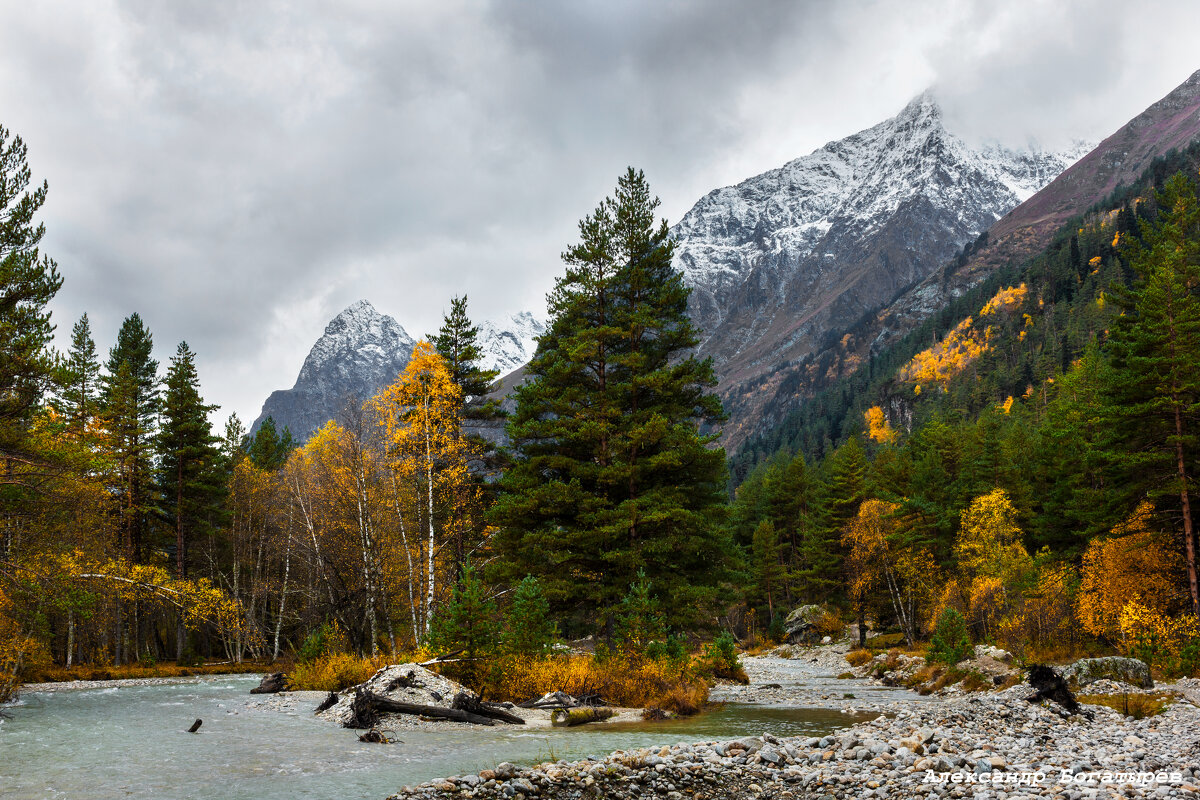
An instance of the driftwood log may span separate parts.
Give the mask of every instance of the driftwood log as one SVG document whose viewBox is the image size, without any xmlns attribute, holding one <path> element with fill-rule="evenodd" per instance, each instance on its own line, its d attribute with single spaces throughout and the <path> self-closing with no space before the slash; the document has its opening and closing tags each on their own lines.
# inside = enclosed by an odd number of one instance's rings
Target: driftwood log
<svg viewBox="0 0 1200 800">
<path fill-rule="evenodd" d="M 556 691 L 545 695 L 541 698 L 518 704 L 520 708 L 547 710 L 561 710 L 582 707 L 591 707 L 612 706 L 598 694 L 584 694 L 577 698 L 560 691 Z"/>
<path fill-rule="evenodd" d="M 450 708 L 471 713 L 512 724 L 526 725 L 525 719 L 512 713 L 495 704 L 483 702 L 477 697 L 469 693 L 460 691 L 454 696 Z"/>
<path fill-rule="evenodd" d="M 581 707 L 577 708 L 556 710 L 552 713 L 551 720 L 552 725 L 556 727 L 568 727 L 606 720 L 612 717 L 615 713 L 611 708 L 593 707 Z"/>
<path fill-rule="evenodd" d="M 491 726 L 496 724 L 495 719 L 462 710 L 402 702 L 389 699 L 365 690 L 358 689 L 352 704 L 352 713 L 350 718 L 343 723 L 344 727 L 358 729 L 369 729 L 376 726 L 380 713 L 400 713 L 436 719 L 442 719 Z"/>
<path fill-rule="evenodd" d="M 251 690 L 250 694 L 278 693 L 286 690 L 287 686 L 286 674 L 282 672 L 275 672 L 267 675 L 263 677 L 259 685 Z"/>
<path fill-rule="evenodd" d="M 331 691 L 323 701 L 319 704 L 314 713 L 319 713 L 327 710 L 337 704 L 339 697 L 337 693 Z"/>
<path fill-rule="evenodd" d="M 1026 698 L 1028 702 L 1034 703 L 1050 700 L 1060 705 L 1071 714 L 1081 713 L 1082 709 L 1066 682 L 1054 669 L 1046 665 L 1034 665 L 1030 667 L 1028 681 L 1036 693 Z M 1083 712 L 1087 716 L 1091 718 L 1090 712 Z"/>
<path fill-rule="evenodd" d="M 202 719 L 196 719 L 194 723 L 190 727 L 187 732 L 190 733 L 197 733 L 202 724 Z"/>
</svg>

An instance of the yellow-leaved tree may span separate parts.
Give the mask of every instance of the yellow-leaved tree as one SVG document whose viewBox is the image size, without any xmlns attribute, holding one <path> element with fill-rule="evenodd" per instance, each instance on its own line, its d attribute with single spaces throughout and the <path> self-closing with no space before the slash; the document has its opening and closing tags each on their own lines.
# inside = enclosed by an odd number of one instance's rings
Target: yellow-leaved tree
<svg viewBox="0 0 1200 800">
<path fill-rule="evenodd" d="M 875 499 L 863 501 L 858 512 L 843 529 L 842 542 L 847 554 L 845 563 L 851 597 L 857 608 L 860 619 L 872 593 L 881 586 L 886 589 L 893 611 L 900 622 L 907 643 L 912 646 L 917 636 L 917 606 L 935 580 L 936 566 L 926 550 L 907 546 L 898 541 L 898 504 Z"/>
<path fill-rule="evenodd" d="M 1093 539 L 1084 553 L 1078 607 L 1079 623 L 1091 634 L 1111 641 L 1128 645 L 1126 632 L 1122 628 L 1122 612 L 1134 603 L 1137 614 L 1126 618 L 1144 620 L 1152 616 L 1165 617 L 1186 607 L 1187 598 L 1178 589 L 1183 585 L 1183 561 L 1173 547 L 1170 535 L 1152 529 L 1153 507 L 1144 501 L 1129 518 L 1112 530 L 1113 537 Z"/>
<path fill-rule="evenodd" d="M 391 508 L 404 552 L 417 563 L 409 571 L 414 577 L 424 573 L 409 589 L 412 593 L 411 616 L 414 640 L 422 644 L 428 635 L 439 596 L 446 591 L 447 577 L 454 579 L 469 553 L 472 535 L 477 528 L 482 498 L 480 488 L 469 473 L 468 464 L 479 457 L 479 447 L 461 432 L 462 394 L 446 363 L 427 340 L 416 344 L 410 361 L 397 380 L 371 401 L 384 437 L 384 464 L 390 472 Z"/>
<path fill-rule="evenodd" d="M 998 488 L 973 500 L 961 515 L 960 529 L 953 550 L 959 574 L 955 582 L 947 587 L 947 594 L 957 592 L 972 624 L 982 639 L 991 635 L 1019 596 L 1019 589 L 1035 575 L 1033 561 L 1021 540 L 1022 535 L 1017 523 L 1017 512 L 1005 490 Z"/>
</svg>

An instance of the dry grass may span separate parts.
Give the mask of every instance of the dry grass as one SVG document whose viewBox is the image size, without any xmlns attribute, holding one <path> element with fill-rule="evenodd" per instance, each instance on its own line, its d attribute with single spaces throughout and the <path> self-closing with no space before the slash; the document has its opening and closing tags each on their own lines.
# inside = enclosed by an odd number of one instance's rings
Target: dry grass
<svg viewBox="0 0 1200 800">
<path fill-rule="evenodd" d="M 307 662 L 298 663 L 287 676 L 292 687 L 299 690 L 332 691 L 337 692 L 365 681 L 381 668 L 391 664 L 404 663 L 407 659 L 403 656 L 383 655 L 372 658 L 366 658 L 340 653 L 329 653 Z"/>
<path fill-rule="evenodd" d="M 874 655 L 871 651 L 864 649 L 856 649 L 846 654 L 845 659 L 851 666 L 856 667 L 860 666 L 872 660 Z"/>
<path fill-rule="evenodd" d="M 597 694 L 607 701 L 623 707 L 656 706 L 682 714 L 693 713 L 707 701 L 708 688 L 706 682 L 696 676 L 690 664 L 613 657 L 603 661 L 591 657 L 558 655 L 543 657 L 512 657 L 495 660 L 482 679 L 481 685 L 472 687 L 488 698 L 521 701 L 539 697 L 547 692 L 562 691 L 575 696 Z"/>
<path fill-rule="evenodd" d="M 1105 706 L 1116 710 L 1134 719 L 1140 719 L 1161 714 L 1175 699 L 1173 695 L 1166 693 L 1133 693 L 1131 694 L 1103 694 L 1077 695 L 1076 699 L 1081 703 Z"/>
<path fill-rule="evenodd" d="M 26 683 L 112 680 L 184 677 L 206 674 L 230 674 L 267 672 L 279 668 L 264 662 L 244 661 L 240 663 L 224 662 L 199 665 L 183 666 L 168 662 L 153 665 L 135 664 L 118 666 L 92 665 L 74 666 L 70 668 L 55 665 L 37 666 L 23 671 L 22 678 Z"/>
</svg>

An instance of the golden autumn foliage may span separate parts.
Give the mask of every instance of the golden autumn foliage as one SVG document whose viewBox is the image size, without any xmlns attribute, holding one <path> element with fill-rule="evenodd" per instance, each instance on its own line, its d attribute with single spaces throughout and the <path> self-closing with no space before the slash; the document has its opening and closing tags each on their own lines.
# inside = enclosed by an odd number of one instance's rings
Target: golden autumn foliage
<svg viewBox="0 0 1200 800">
<path fill-rule="evenodd" d="M 1091 634 L 1116 643 L 1129 642 L 1128 632 L 1122 629 L 1121 614 L 1131 603 L 1138 605 L 1137 620 L 1146 620 L 1152 615 L 1164 618 L 1181 607 L 1177 587 L 1181 585 L 1182 562 L 1174 550 L 1169 536 L 1151 529 L 1152 508 L 1145 502 L 1131 517 L 1113 531 L 1114 537 L 1092 540 L 1083 556 L 1078 612 L 1081 625 Z"/>
<path fill-rule="evenodd" d="M 606 659 L 577 655 L 555 655 L 542 657 L 513 656 L 497 659 L 494 667 L 483 679 L 483 684 L 475 688 L 487 697 L 520 700 L 537 698 L 550 691 L 563 691 L 574 696 L 596 693 L 620 707 L 658 707 L 682 712 L 677 705 L 686 699 L 697 707 L 707 702 L 707 682 L 698 676 L 689 661 L 656 660 L 613 656 Z"/>
<path fill-rule="evenodd" d="M 873 406 L 864 413 L 865 422 L 867 426 L 869 439 L 881 444 L 893 444 L 897 438 L 897 433 L 891 426 L 884 414 L 883 409 L 879 406 Z"/>
<path fill-rule="evenodd" d="M 901 380 L 919 384 L 933 384 L 945 387 L 950 380 L 991 348 L 988 342 L 991 337 L 992 327 L 987 325 L 983 330 L 974 327 L 975 321 L 972 317 L 967 317 L 955 326 L 939 343 L 917 354 L 901 369 L 899 376 Z M 1019 286 L 1000 289 L 981 309 L 979 314 L 981 318 L 1014 311 L 1024 303 L 1028 293 L 1028 287 L 1023 283 Z"/>
<path fill-rule="evenodd" d="M 1032 567 L 1032 561 L 1021 540 L 1021 532 L 1016 523 L 1017 513 L 1005 489 L 996 489 L 975 499 L 962 513 L 960 530 L 953 549 L 954 556 L 961 572 L 971 579 L 980 576 L 998 579 L 1004 583 L 1012 583 Z"/>
</svg>

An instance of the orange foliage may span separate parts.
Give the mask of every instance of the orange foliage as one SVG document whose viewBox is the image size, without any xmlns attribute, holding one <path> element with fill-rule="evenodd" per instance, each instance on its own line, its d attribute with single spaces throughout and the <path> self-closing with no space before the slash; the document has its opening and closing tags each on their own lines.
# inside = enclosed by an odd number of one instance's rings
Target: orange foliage
<svg viewBox="0 0 1200 800">
<path fill-rule="evenodd" d="M 1078 607 L 1079 622 L 1089 633 L 1117 642 L 1127 639 L 1121 623 L 1121 614 L 1131 602 L 1146 610 L 1139 616 L 1168 614 L 1179 607 L 1178 589 L 1182 566 L 1168 535 L 1150 529 L 1152 507 L 1144 502 L 1132 517 L 1113 531 L 1116 537 L 1092 540 L 1083 558 L 1082 579 Z"/>
<path fill-rule="evenodd" d="M 897 432 L 891 427 L 880 406 L 873 406 L 863 414 L 867 425 L 869 438 L 881 444 L 890 444 L 895 442 L 897 438 Z"/>
<path fill-rule="evenodd" d="M 993 329 L 989 326 L 981 331 L 973 327 L 974 319 L 969 316 L 948 333 L 942 341 L 930 348 L 915 355 L 900 373 L 901 380 L 914 382 L 918 384 L 932 383 L 945 387 L 951 379 L 991 348 L 988 343 Z M 1002 289 L 987 302 L 979 312 L 980 317 L 992 316 L 1000 312 L 1012 312 L 1023 303 L 1028 293 L 1028 287 L 1023 283 L 1019 286 Z"/>
</svg>

